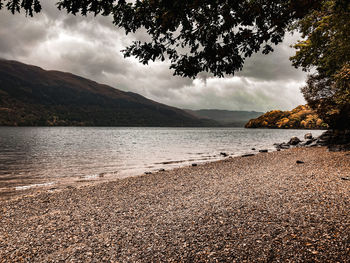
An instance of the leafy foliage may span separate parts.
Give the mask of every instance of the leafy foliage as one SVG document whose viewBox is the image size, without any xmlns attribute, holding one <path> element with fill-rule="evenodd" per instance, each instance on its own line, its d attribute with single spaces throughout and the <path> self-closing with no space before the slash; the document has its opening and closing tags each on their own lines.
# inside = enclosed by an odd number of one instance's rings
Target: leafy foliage
<svg viewBox="0 0 350 263">
<path fill-rule="evenodd" d="M 33 16 L 34 13 L 38 13 L 40 12 L 42 8 L 39 0 L 0 0 L 0 9 L 2 9 L 5 5 L 6 2 L 6 7 L 12 14 L 19 13 L 21 9 L 25 10 L 26 14 L 26 15 Z"/>
<path fill-rule="evenodd" d="M 323 1 L 322 9 L 313 12 L 299 21 L 297 26 L 302 33 L 305 40 L 299 42 L 294 46 L 297 50 L 296 55 L 291 58 L 295 67 L 301 67 L 305 70 L 316 69 L 316 73 L 309 75 L 306 86 L 302 88 L 302 92 L 309 105 L 329 124 L 331 128 L 340 129 L 350 129 L 350 18 L 350 1 L 333 1 Z"/>
<path fill-rule="evenodd" d="M 246 124 L 245 128 L 271 128 L 294 129 L 324 129 L 328 128 L 328 125 L 324 123 L 314 111 L 307 105 L 301 105 L 290 111 L 285 111 L 275 110 L 268 112 L 257 118 L 251 120 Z"/>
<path fill-rule="evenodd" d="M 266 54 L 273 50 L 273 45 L 282 42 L 287 27 L 290 23 L 304 16 L 311 9 L 318 8 L 319 0 L 295 0 L 291 1 L 279 0 L 274 1 L 260 0 L 245 0 L 239 1 L 217 0 L 177 0 L 173 1 L 163 0 L 138 0 L 131 2 L 123 0 L 86 0 L 82 1 L 72 0 L 59 0 L 57 4 L 59 9 L 65 9 L 68 13 L 85 15 L 89 13 L 113 16 L 115 26 L 125 29 L 126 33 L 134 32 L 141 29 L 146 30 L 152 40 L 146 42 L 136 41 L 124 51 L 124 56 L 136 56 L 142 63 L 146 64 L 150 61 L 168 59 L 171 63 L 170 68 L 174 70 L 174 74 L 189 77 L 194 77 L 199 73 L 205 71 L 221 77 L 225 74 L 232 74 L 236 71 L 242 69 L 245 58 L 250 56 L 262 48 L 262 52 Z M 35 9 L 38 0 L 21 0 L 0 0 L 7 2 L 7 6 L 11 12 L 19 12 L 22 7 L 30 15 L 41 9 Z"/>
</svg>

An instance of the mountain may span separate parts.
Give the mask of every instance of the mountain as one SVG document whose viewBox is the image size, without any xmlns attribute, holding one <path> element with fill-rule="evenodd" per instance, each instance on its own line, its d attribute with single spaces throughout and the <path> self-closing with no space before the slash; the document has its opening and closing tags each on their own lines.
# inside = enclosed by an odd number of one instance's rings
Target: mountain
<svg viewBox="0 0 350 263">
<path fill-rule="evenodd" d="M 328 125 L 321 120 L 315 112 L 307 105 L 301 105 L 290 111 L 286 111 L 274 110 L 266 113 L 259 117 L 255 119 L 250 120 L 245 126 L 247 128 L 270 128 L 293 129 L 327 129 Z"/>
<path fill-rule="evenodd" d="M 230 111 L 226 110 L 206 109 L 203 109 L 199 110 L 185 110 L 189 113 L 190 113 L 199 118 L 210 119 L 217 121 L 219 123 L 224 126 L 237 127 L 244 127 L 244 126 L 250 119 L 255 118 L 256 118 L 264 113 L 263 112 L 247 111 Z"/>
<path fill-rule="evenodd" d="M 17 126 L 63 126 L 67 125 L 84 126 L 215 126 L 219 124 L 214 121 L 199 118 L 182 110 L 152 101 L 136 93 L 126 92 L 68 73 L 57 71 L 48 71 L 36 66 L 28 65 L 19 62 L 6 60 L 0 60 L 0 125 Z"/>
</svg>

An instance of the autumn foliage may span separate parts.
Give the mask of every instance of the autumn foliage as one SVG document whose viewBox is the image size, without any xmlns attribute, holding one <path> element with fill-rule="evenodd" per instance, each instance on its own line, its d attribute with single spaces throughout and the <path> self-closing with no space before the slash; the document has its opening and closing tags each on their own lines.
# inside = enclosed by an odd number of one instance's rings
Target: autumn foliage
<svg viewBox="0 0 350 263">
<path fill-rule="evenodd" d="M 290 111 L 286 111 L 274 110 L 266 113 L 259 117 L 255 119 L 250 120 L 245 126 L 247 128 L 271 128 L 294 129 L 327 129 L 328 125 L 324 123 L 314 111 L 307 105 L 301 105 Z"/>
</svg>

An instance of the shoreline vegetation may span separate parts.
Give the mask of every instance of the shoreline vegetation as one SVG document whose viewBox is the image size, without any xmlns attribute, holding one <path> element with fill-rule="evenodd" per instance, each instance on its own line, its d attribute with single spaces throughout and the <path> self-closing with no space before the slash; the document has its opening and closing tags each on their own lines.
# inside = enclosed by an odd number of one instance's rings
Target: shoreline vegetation
<svg viewBox="0 0 350 263">
<path fill-rule="evenodd" d="M 264 114 L 257 118 L 253 119 L 246 123 L 245 128 L 264 128 L 287 129 L 321 129 L 325 130 L 330 127 L 321 119 L 319 117 L 316 112 L 311 109 L 308 105 L 300 105 L 294 109 L 290 111 L 284 111 L 276 110 L 270 111 Z"/>
<path fill-rule="evenodd" d="M 7 262 L 29 261 L 33 262 L 72 261 L 118 261 L 123 262 L 160 261 L 176 262 L 187 261 L 247 261 L 251 262 L 282 261 L 333 261 L 344 262 L 349 259 L 350 213 L 348 209 L 350 202 L 350 152 L 330 152 L 324 147 L 308 148 L 294 148 L 280 152 L 260 153 L 255 156 L 230 158 L 220 161 L 107 182 L 81 186 L 71 186 L 55 191 L 29 191 L 26 195 L 0 202 L 2 211 L 0 219 L 0 261 Z"/>
</svg>

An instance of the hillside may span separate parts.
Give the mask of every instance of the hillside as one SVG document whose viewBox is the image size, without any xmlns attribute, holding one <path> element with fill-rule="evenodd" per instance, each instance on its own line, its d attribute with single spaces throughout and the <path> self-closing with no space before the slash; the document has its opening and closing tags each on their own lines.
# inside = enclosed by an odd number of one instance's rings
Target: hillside
<svg viewBox="0 0 350 263">
<path fill-rule="evenodd" d="M 328 127 L 308 105 L 301 105 L 290 111 L 286 111 L 274 110 L 266 113 L 259 117 L 255 119 L 250 120 L 245 126 L 247 128 L 271 128 L 294 129 L 327 129 Z"/>
<path fill-rule="evenodd" d="M 255 118 L 256 118 L 264 113 L 263 112 L 247 111 L 233 111 L 225 110 L 207 109 L 204 109 L 200 110 L 185 110 L 188 112 L 199 118 L 210 119 L 214 120 L 223 125 L 223 126 L 238 127 L 244 127 L 244 126 L 250 119 Z"/>
<path fill-rule="evenodd" d="M 210 120 L 202 120 L 182 110 L 152 101 L 138 94 L 130 92 L 124 92 L 69 73 L 44 70 L 38 67 L 14 61 L 0 60 L 0 125 L 17 126 L 59 126 L 66 125 L 89 126 L 216 126 L 217 122 Z"/>
</svg>

